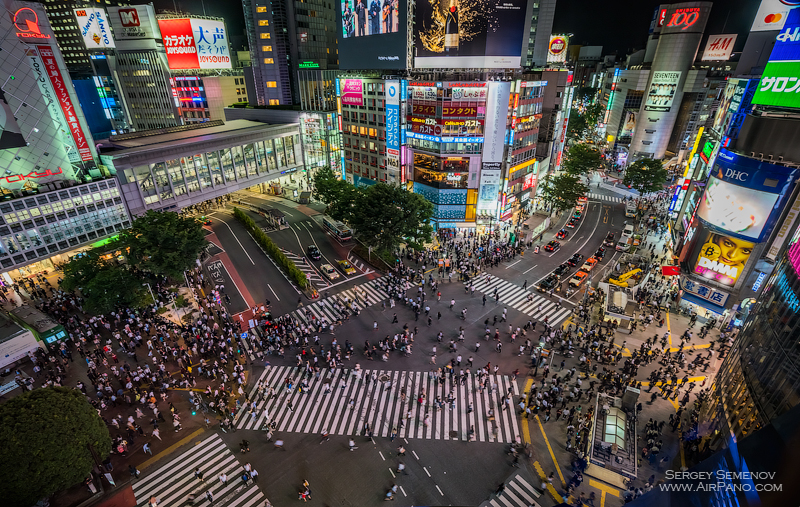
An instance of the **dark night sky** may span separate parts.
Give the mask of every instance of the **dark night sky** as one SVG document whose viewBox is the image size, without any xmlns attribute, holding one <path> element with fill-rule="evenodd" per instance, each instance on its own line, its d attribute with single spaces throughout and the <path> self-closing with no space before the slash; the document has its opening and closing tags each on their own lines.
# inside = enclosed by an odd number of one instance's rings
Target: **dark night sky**
<svg viewBox="0 0 800 507">
<path fill-rule="evenodd" d="M 575 36 L 570 40 L 570 44 L 603 45 L 603 55 L 617 51 L 618 55 L 623 56 L 632 49 L 644 49 L 653 12 L 658 5 L 677 2 L 661 2 L 649 0 L 639 1 L 619 0 L 600 2 L 596 0 L 557 0 L 556 12 L 553 27 L 553 33 L 571 33 Z M 739 33 L 734 50 L 739 51 L 743 48 L 746 37 L 761 0 L 719 0 L 714 3 L 706 29 L 705 34 Z"/>
<path fill-rule="evenodd" d="M 654 9 L 660 4 L 669 2 L 618 0 L 600 2 L 596 0 L 557 0 L 556 13 L 552 33 L 574 33 L 571 43 L 604 46 L 603 54 L 611 54 L 616 50 L 621 57 L 632 49 L 643 49 L 647 38 L 649 25 Z M 761 0 L 719 0 L 714 3 L 705 34 L 739 33 L 734 51 L 739 51 L 743 48 L 746 37 Z M 153 0 L 156 10 L 166 9 L 174 10 L 176 5 L 178 10 L 202 15 L 204 4 L 206 15 L 224 17 L 231 36 L 242 35 L 244 27 L 242 6 L 240 1 L 200 0 Z M 135 0 L 131 3 L 147 3 Z"/>
</svg>

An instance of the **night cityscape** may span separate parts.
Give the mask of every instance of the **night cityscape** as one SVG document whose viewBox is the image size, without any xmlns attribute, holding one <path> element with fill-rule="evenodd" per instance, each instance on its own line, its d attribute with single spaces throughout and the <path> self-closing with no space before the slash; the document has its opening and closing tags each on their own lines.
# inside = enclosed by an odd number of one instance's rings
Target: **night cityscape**
<svg viewBox="0 0 800 507">
<path fill-rule="evenodd" d="M 768 507 L 796 505 L 800 490 L 795 459 L 800 447 L 800 1 L 592 2 L 585 0 L 308 0 L 176 1 L 3 0 L 0 47 L 0 442 L 0 504 L 10 507 L 280 507 L 288 505 L 514 507 Z"/>
</svg>

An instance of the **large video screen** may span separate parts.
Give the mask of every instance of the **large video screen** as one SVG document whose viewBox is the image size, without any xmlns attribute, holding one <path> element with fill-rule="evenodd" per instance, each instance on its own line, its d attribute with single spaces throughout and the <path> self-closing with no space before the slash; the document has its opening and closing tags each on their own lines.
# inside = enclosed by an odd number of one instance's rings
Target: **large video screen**
<svg viewBox="0 0 800 507">
<path fill-rule="evenodd" d="M 520 66 L 523 46 L 529 37 L 525 32 L 528 0 L 509 0 L 501 2 L 491 2 L 484 0 L 417 0 L 416 5 L 414 34 L 415 68 L 514 68 Z"/>
<path fill-rule="evenodd" d="M 780 195 L 755 190 L 724 181 L 713 175 L 708 180 L 707 187 L 697 211 L 697 215 L 708 224 L 730 232 L 736 235 L 756 240 L 760 237 L 775 204 Z"/>
<path fill-rule="evenodd" d="M 340 4 L 339 27 L 341 37 L 339 41 L 339 68 L 347 70 L 372 69 L 402 69 L 406 67 L 406 41 L 407 5 L 404 0 L 341 0 Z"/>
<path fill-rule="evenodd" d="M 694 272 L 707 279 L 716 281 L 724 285 L 733 286 L 741 275 L 754 248 L 754 243 L 723 234 L 719 234 L 707 230 L 695 263 Z"/>
</svg>

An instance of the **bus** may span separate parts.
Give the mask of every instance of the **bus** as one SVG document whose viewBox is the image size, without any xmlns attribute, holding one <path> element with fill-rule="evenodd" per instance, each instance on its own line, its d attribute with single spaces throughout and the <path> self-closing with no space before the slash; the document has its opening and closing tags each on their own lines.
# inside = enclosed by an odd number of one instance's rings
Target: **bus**
<svg viewBox="0 0 800 507">
<path fill-rule="evenodd" d="M 635 218 L 637 214 L 637 204 L 635 200 L 631 199 L 626 202 L 625 209 L 625 216 L 627 217 L 631 217 Z"/>
<path fill-rule="evenodd" d="M 341 221 L 337 221 L 326 215 L 322 219 L 323 228 L 340 242 L 345 242 L 352 239 L 352 230 Z"/>
<path fill-rule="evenodd" d="M 45 343 L 49 348 L 54 343 L 66 340 L 68 336 L 64 327 L 47 315 L 35 308 L 25 305 L 23 305 L 10 311 L 10 316 L 20 324 L 30 330 L 39 341 Z"/>
</svg>

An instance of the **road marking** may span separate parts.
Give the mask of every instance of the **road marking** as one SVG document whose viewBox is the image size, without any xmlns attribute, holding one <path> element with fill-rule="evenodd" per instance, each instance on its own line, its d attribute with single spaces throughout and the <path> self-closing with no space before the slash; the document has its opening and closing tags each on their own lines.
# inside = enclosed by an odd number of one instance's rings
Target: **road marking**
<svg viewBox="0 0 800 507">
<path fill-rule="evenodd" d="M 436 488 L 439 492 L 441 496 L 444 496 L 443 492 L 441 490 L 437 484 L 436 487 Z"/>
<path fill-rule="evenodd" d="M 270 284 L 268 284 L 268 286 L 273 293 L 274 297 L 278 300 L 276 301 L 280 301 L 280 299 L 277 295 L 273 288 L 272 288 Z"/>
<path fill-rule="evenodd" d="M 520 261 L 524 259 L 520 259 L 515 262 L 509 265 L 507 265 L 505 269 L 507 269 L 511 267 L 520 262 L 522 262 Z"/>
<path fill-rule="evenodd" d="M 397 478 L 396 477 L 391 467 L 390 466 L 389 470 L 393 478 Z"/>
<path fill-rule="evenodd" d="M 431 477 L 431 475 L 425 466 L 424 468 L 423 466 L 423 469 L 426 473 L 428 476 L 429 477 Z"/>
<path fill-rule="evenodd" d="M 412 451 L 412 453 L 415 457 L 418 461 L 419 459 L 419 458 L 415 451 Z"/>
<path fill-rule="evenodd" d="M 403 493 L 404 497 L 407 497 L 407 495 L 402 486 L 399 486 L 400 491 Z"/>
<path fill-rule="evenodd" d="M 666 322 L 669 334 L 668 337 L 668 342 L 671 349 L 672 347 L 672 338 L 670 326 L 669 311 L 667 308 L 666 313 Z"/>
<path fill-rule="evenodd" d="M 219 220 L 223 223 L 224 223 L 238 243 L 253 265 L 255 264 L 254 262 L 245 249 L 241 243 L 238 238 L 233 232 L 229 225 L 223 220 Z"/>
<path fill-rule="evenodd" d="M 386 459 L 383 455 L 381 451 L 379 451 L 379 454 L 383 461 L 387 460 Z"/>
<path fill-rule="evenodd" d="M 604 507 L 605 502 L 606 494 L 612 495 L 619 498 L 619 490 L 598 482 L 592 479 L 589 480 L 589 485 L 601 491 L 601 500 L 600 507 Z"/>
<path fill-rule="evenodd" d="M 562 485 L 566 485 L 566 481 L 565 481 L 561 471 L 560 466 L 557 461 L 555 457 L 551 446 L 544 430 L 543 425 L 538 415 L 535 416 L 538 423 L 545 442 L 555 466 L 562 484 Z"/>
<path fill-rule="evenodd" d="M 523 274 L 525 274 L 537 267 L 538 267 L 538 265 L 534 265 L 534 266 L 523 272 Z"/>
<path fill-rule="evenodd" d="M 529 426 L 528 417 L 521 418 L 521 425 L 523 440 L 526 444 L 532 444 L 529 430 Z M 524 388 L 523 393 L 528 393 L 526 397 L 526 405 L 530 394 L 530 390 L 533 384 L 533 379 L 527 379 Z"/>
</svg>

